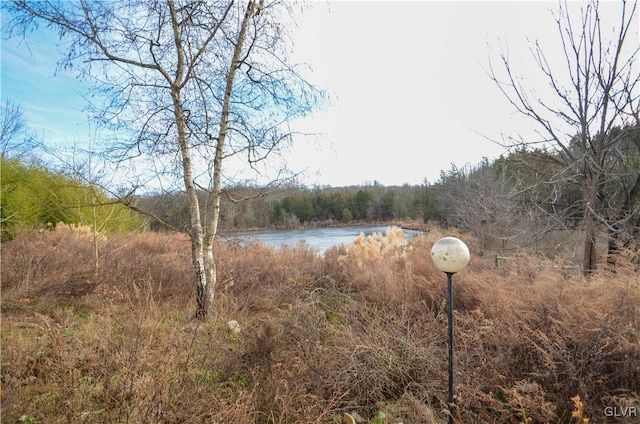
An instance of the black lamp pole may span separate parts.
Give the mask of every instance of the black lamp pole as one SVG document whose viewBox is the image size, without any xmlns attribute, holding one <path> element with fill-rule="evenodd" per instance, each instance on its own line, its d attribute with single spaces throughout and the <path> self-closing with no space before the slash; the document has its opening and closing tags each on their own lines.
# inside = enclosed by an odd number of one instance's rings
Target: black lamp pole
<svg viewBox="0 0 640 424">
<path fill-rule="evenodd" d="M 438 269 L 447 274 L 447 300 L 448 308 L 447 312 L 448 320 L 448 409 L 448 423 L 453 424 L 453 418 L 456 408 L 456 399 L 454 395 L 453 348 L 453 299 L 452 276 L 466 267 L 470 260 L 470 254 L 467 246 L 460 240 L 454 237 L 444 237 L 437 241 L 433 246 L 431 250 L 431 258 Z"/>
<path fill-rule="evenodd" d="M 453 389 L 454 382 L 453 363 L 453 300 L 452 279 L 453 273 L 447 271 L 447 282 L 448 324 L 448 400 L 449 412 L 448 423 L 453 424 L 453 415 L 455 408 L 455 401 Z"/>
</svg>

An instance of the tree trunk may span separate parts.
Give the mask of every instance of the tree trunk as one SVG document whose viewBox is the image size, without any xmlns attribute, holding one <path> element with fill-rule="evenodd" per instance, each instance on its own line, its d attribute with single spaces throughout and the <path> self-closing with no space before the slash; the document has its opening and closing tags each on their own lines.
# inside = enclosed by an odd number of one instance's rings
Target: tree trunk
<svg viewBox="0 0 640 424">
<path fill-rule="evenodd" d="M 207 277 L 205 262 L 204 235 L 200 217 L 200 208 L 195 185 L 193 179 L 190 150 L 188 145 L 182 107 L 181 103 L 173 101 L 176 108 L 178 135 L 181 153 L 186 193 L 189 205 L 190 215 L 190 230 L 189 235 L 191 242 L 192 261 L 195 273 L 196 299 L 196 311 L 195 316 L 199 319 L 205 319 L 208 315 L 212 307 L 213 297 L 213 287 L 210 283 Z M 179 114 L 182 118 L 177 118 Z"/>
<path fill-rule="evenodd" d="M 213 171 L 211 192 L 213 197 L 211 211 L 205 216 L 206 224 L 204 235 L 200 226 L 200 238 L 201 244 L 198 252 L 200 260 L 197 265 L 194 256 L 194 265 L 196 269 L 197 305 L 196 318 L 205 319 L 211 314 L 217 280 L 217 268 L 213 252 L 213 245 L 218 227 L 222 189 L 221 182 L 222 160 L 224 153 L 224 147 L 227 135 L 232 93 L 236 72 L 241 63 L 241 56 L 248 29 L 249 22 L 262 7 L 262 2 L 258 4 L 250 0 L 247 7 L 234 49 L 234 54 L 226 78 L 226 83 L 218 137 L 216 144 L 216 151 L 213 161 Z M 194 201 L 197 202 L 194 189 Z"/>
<path fill-rule="evenodd" d="M 588 276 L 595 270 L 596 264 L 596 254 L 595 231 L 595 226 L 594 217 L 591 212 L 587 212 L 585 224 L 585 234 L 583 258 L 583 275 Z"/>
<path fill-rule="evenodd" d="M 597 263 L 596 252 L 596 239 L 595 210 L 597 198 L 598 178 L 588 174 L 585 179 L 585 184 L 584 188 L 585 192 L 585 224 L 584 222 L 585 233 L 582 268 L 584 276 L 589 276 L 595 271 Z"/>
<path fill-rule="evenodd" d="M 172 89 L 172 97 L 178 137 L 182 161 L 183 176 L 190 214 L 190 230 L 189 235 L 191 243 L 192 263 L 194 267 L 195 275 L 196 301 L 196 319 L 206 319 L 212 307 L 213 297 L 213 287 L 207 277 L 205 262 L 204 235 L 201 219 L 199 202 L 193 176 L 190 148 L 188 142 L 187 130 L 179 87 L 175 86 Z"/>
</svg>

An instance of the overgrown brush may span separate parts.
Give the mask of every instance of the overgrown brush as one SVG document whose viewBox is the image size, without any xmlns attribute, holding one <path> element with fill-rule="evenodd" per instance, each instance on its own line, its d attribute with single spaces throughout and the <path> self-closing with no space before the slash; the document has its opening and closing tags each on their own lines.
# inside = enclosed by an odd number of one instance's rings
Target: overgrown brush
<svg viewBox="0 0 640 424">
<path fill-rule="evenodd" d="M 359 239 L 354 246 L 330 249 L 322 258 L 304 244 L 275 250 L 262 244 L 243 245 L 222 241 L 215 249 L 220 264 L 216 316 L 207 323 L 192 320 L 193 279 L 188 240 L 182 236 L 152 233 L 101 240 L 99 270 L 94 269 L 91 239 L 75 233 L 29 232 L 2 246 L 2 422 L 109 422 L 340 423 L 346 412 L 370 422 L 438 423 L 446 421 L 446 277 L 431 263 L 429 252 L 434 242 L 445 234 L 437 228 L 406 243 L 393 228 L 385 235 Z M 457 421 L 467 423 L 495 422 L 510 423 L 559 422 L 613 422 L 603 414 L 604 407 L 640 406 L 640 285 L 636 271 L 620 266 L 616 275 L 603 274 L 587 280 L 571 274 L 558 263 L 545 262 L 523 254 L 497 269 L 492 260 L 473 256 L 476 242 L 463 234 L 447 232 L 469 243 L 473 255 L 470 266 L 454 278 L 455 313 Z M 239 335 L 226 331 L 225 322 L 233 319 L 241 323 Z"/>
</svg>

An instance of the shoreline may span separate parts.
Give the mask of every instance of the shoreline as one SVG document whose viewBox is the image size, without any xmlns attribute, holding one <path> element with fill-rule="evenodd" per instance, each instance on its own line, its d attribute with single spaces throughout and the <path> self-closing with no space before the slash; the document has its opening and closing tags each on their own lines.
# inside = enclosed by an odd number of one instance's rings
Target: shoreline
<svg viewBox="0 0 640 424">
<path fill-rule="evenodd" d="M 244 228 L 222 229 L 218 231 L 218 234 L 239 233 L 245 232 L 264 231 L 297 230 L 301 230 L 319 228 L 336 228 L 355 227 L 378 226 L 395 226 L 405 230 L 427 233 L 429 224 L 425 224 L 414 221 L 400 221 L 360 221 L 338 222 L 322 221 L 324 222 L 313 222 L 307 225 L 289 226 L 280 225 L 264 227 L 254 227 Z"/>
</svg>

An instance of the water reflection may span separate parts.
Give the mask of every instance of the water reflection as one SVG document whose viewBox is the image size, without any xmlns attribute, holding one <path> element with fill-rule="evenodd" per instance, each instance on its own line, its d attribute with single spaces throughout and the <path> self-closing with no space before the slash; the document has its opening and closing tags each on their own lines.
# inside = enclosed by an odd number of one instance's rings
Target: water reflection
<svg viewBox="0 0 640 424">
<path fill-rule="evenodd" d="M 249 242 L 260 241 L 265 243 L 266 245 L 278 248 L 284 245 L 294 246 L 304 239 L 305 243 L 322 255 L 329 248 L 342 244 L 350 244 L 359 236 L 360 232 L 364 232 L 366 236 L 375 233 L 386 233 L 387 226 L 376 225 L 374 226 L 362 226 L 319 228 L 293 229 L 289 230 L 267 230 L 240 232 L 232 232 L 220 234 L 220 237 L 225 240 L 236 240 L 242 242 Z M 403 230 L 405 238 L 408 239 L 420 233 L 419 232 L 410 230 Z"/>
</svg>

